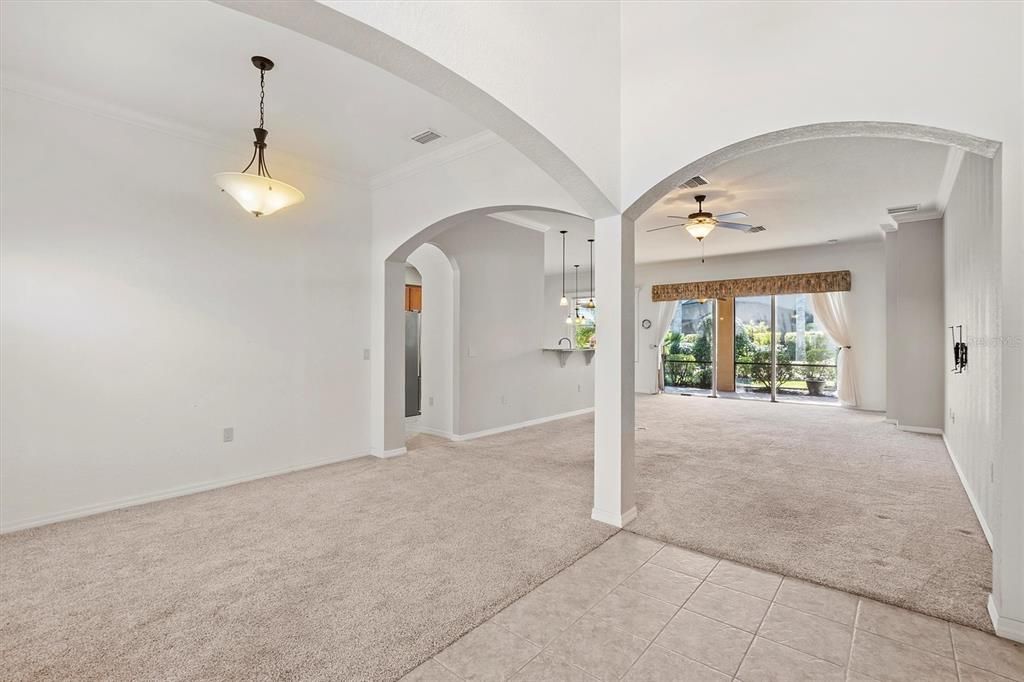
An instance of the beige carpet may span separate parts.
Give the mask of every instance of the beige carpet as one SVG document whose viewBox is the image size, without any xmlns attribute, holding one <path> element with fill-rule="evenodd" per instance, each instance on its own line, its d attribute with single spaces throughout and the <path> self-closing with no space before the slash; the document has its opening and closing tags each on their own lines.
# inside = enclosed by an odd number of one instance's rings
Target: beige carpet
<svg viewBox="0 0 1024 682">
<path fill-rule="evenodd" d="M 903 432 L 883 423 L 881 415 L 829 407 L 663 395 L 639 398 L 637 413 L 637 496 L 639 518 L 627 528 L 649 537 L 794 577 L 799 577 L 988 631 L 992 630 L 985 603 L 991 587 L 991 553 L 940 437 Z"/>
<path fill-rule="evenodd" d="M 388 460 L 362 459 L 0 537 L 0 680 L 243 680 L 266 679 L 339 680 L 395 679 L 602 542 L 615 530 L 590 520 L 592 481 L 590 425 L 560 422 L 456 445 L 419 438 L 409 456 Z"/>
<path fill-rule="evenodd" d="M 395 679 L 610 536 L 614 529 L 588 520 L 592 502 L 592 415 L 463 443 L 420 437 L 411 440 L 409 456 L 383 461 L 368 458 L 0 537 L 0 680 Z M 657 539 L 887 601 L 987 629 L 984 602 L 990 583 L 990 554 L 939 438 L 897 432 L 874 415 L 822 407 L 659 396 L 639 401 L 637 471 L 639 518 L 629 529 Z"/>
</svg>

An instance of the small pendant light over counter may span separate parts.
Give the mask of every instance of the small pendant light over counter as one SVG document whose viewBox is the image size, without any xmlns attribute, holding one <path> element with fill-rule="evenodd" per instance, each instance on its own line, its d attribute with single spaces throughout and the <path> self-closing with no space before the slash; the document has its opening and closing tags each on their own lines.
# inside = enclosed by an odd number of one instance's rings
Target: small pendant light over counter
<svg viewBox="0 0 1024 682">
<path fill-rule="evenodd" d="M 249 163 L 241 172 L 222 172 L 214 176 L 218 186 L 246 210 L 258 217 L 271 214 L 281 209 L 304 201 L 305 197 L 303 193 L 293 186 L 271 177 L 265 161 L 266 140 L 269 132 L 264 128 L 264 87 L 265 73 L 273 68 L 274 64 L 270 59 L 260 56 L 253 56 L 252 63 L 260 72 L 260 118 L 259 127 L 253 129 L 255 136 L 254 151 Z M 256 174 L 248 173 L 254 162 L 257 166 Z"/>
<path fill-rule="evenodd" d="M 590 247 L 590 297 L 582 306 L 589 309 L 595 309 L 594 290 L 594 238 L 588 239 Z"/>
<path fill-rule="evenodd" d="M 580 265 L 574 265 L 575 273 L 575 289 L 574 293 L 575 307 L 575 314 L 573 320 L 575 324 L 579 325 L 584 323 L 585 319 L 582 314 L 579 301 L 579 288 L 578 277 Z"/>
<path fill-rule="evenodd" d="M 568 300 L 566 296 L 565 285 L 565 267 L 566 239 L 567 230 L 559 230 L 562 237 L 562 293 L 560 301 L 560 306 L 564 307 L 568 307 Z"/>
</svg>

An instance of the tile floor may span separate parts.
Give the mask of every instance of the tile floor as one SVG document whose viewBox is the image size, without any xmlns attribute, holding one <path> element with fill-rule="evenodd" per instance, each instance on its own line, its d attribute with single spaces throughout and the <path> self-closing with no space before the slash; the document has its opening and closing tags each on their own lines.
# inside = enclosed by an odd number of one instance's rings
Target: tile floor
<svg viewBox="0 0 1024 682">
<path fill-rule="evenodd" d="M 796 681 L 881 681 L 1024 682 L 1024 647 L 987 634 L 853 595 L 670 546 L 623 531 L 408 674 L 406 681 L 505 680 L 591 681 L 595 680 Z"/>
</svg>

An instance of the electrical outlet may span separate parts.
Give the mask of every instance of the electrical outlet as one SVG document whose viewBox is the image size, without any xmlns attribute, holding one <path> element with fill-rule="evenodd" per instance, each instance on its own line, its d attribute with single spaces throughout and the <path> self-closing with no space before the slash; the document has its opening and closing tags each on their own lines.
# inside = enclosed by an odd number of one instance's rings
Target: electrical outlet
<svg viewBox="0 0 1024 682">
<path fill-rule="evenodd" d="M 365 360 L 369 360 L 370 358 L 370 349 L 364 349 L 363 352 L 363 359 Z"/>
<path fill-rule="evenodd" d="M 507 405 L 507 400 L 505 395 L 503 393 L 500 398 L 500 401 L 502 405 Z"/>
<path fill-rule="evenodd" d="M 234 427 L 225 427 L 223 430 L 223 442 L 228 443 L 233 442 L 234 438 Z"/>
<path fill-rule="evenodd" d="M 994 462 L 990 462 L 990 482 L 994 482 Z"/>
<path fill-rule="evenodd" d="M 578 384 L 577 388 L 578 392 L 581 392 L 582 390 L 581 384 Z"/>
<path fill-rule="evenodd" d="M 432 407 L 433 405 L 434 407 L 434 399 L 431 395 L 428 399 L 428 405 Z"/>
</svg>

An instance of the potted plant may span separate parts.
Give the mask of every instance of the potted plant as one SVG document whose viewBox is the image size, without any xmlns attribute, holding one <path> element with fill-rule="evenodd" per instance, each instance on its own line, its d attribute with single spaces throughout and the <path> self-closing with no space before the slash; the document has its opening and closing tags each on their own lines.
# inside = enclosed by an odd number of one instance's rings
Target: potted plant
<svg viewBox="0 0 1024 682">
<path fill-rule="evenodd" d="M 806 361 L 807 365 L 804 369 L 804 379 L 810 396 L 822 396 L 824 386 L 826 382 L 829 366 L 822 364 L 828 357 L 828 350 L 822 347 L 814 346 L 806 350 Z"/>
</svg>

